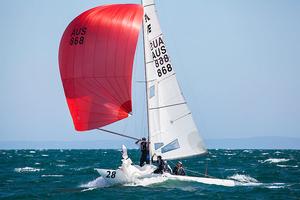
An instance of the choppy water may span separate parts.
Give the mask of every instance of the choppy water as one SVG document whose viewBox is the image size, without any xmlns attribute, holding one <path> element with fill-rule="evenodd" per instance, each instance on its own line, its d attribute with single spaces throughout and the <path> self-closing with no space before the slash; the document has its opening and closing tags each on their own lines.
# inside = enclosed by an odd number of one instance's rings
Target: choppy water
<svg viewBox="0 0 300 200">
<path fill-rule="evenodd" d="M 203 199 L 300 199 L 300 150 L 210 150 L 209 156 L 199 157 L 183 160 L 183 164 L 187 169 L 201 173 L 205 172 L 206 166 L 208 166 L 208 174 L 216 177 L 234 179 L 248 183 L 243 186 L 227 187 L 201 184 L 201 183 L 179 181 L 148 180 L 136 185 L 129 184 L 120 186 L 108 187 L 93 168 L 117 168 L 121 163 L 121 153 L 117 150 L 0 150 L 0 199 L 7 199 L 127 199 Z M 129 155 L 133 161 L 137 163 L 139 154 L 138 150 L 129 150 Z M 190 172 L 189 175 L 197 175 Z"/>
</svg>

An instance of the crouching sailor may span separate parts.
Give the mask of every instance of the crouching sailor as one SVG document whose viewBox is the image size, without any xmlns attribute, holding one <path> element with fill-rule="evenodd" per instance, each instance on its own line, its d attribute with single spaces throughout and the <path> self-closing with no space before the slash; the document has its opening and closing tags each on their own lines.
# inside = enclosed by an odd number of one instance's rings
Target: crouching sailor
<svg viewBox="0 0 300 200">
<path fill-rule="evenodd" d="M 152 173 L 158 174 L 162 174 L 164 172 L 165 168 L 165 163 L 161 156 L 157 156 L 157 161 L 154 162 L 153 159 L 153 157 L 157 154 L 154 154 L 151 159 L 152 163 L 155 163 L 157 164 L 157 169 L 153 171 L 155 172 Z"/>
</svg>

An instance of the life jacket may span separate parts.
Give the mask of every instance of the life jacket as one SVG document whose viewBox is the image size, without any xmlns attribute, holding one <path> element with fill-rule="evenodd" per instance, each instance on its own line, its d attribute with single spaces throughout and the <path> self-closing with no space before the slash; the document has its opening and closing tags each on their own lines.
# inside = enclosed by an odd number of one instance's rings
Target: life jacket
<svg viewBox="0 0 300 200">
<path fill-rule="evenodd" d="M 145 143 L 144 141 L 140 143 L 140 148 L 142 152 L 145 152 L 149 151 L 148 145 L 146 141 Z"/>
<path fill-rule="evenodd" d="M 159 162 L 158 160 L 158 168 L 163 171 L 165 167 L 165 163 L 164 160 L 160 160 Z"/>
<path fill-rule="evenodd" d="M 185 172 L 183 168 L 181 167 L 177 169 L 177 175 L 185 175 Z"/>
</svg>

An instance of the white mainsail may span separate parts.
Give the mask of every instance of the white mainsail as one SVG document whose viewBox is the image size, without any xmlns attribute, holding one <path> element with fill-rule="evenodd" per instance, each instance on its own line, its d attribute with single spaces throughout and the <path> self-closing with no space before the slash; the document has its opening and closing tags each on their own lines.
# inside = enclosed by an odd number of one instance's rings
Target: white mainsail
<svg viewBox="0 0 300 200">
<path fill-rule="evenodd" d="M 174 159 L 198 155 L 206 153 L 206 149 L 195 124 L 191 113 L 184 98 L 177 81 L 175 72 L 170 60 L 159 24 L 155 8 L 154 0 L 143 0 L 144 12 L 143 26 L 144 30 L 144 41 L 146 77 L 146 84 L 148 108 L 149 138 L 150 142 L 150 150 L 151 154 L 161 155 L 165 159 Z"/>
</svg>

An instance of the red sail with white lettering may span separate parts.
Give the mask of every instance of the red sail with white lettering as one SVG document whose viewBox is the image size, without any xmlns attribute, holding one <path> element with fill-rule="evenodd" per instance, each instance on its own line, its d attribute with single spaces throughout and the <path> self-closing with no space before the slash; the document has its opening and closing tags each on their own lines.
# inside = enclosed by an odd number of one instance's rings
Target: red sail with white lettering
<svg viewBox="0 0 300 200">
<path fill-rule="evenodd" d="M 131 92 L 132 78 L 132 69 L 137 41 L 142 21 L 143 13 L 143 9 L 141 5 L 135 4 L 117 4 L 97 7 L 89 10 L 76 17 L 67 27 L 62 37 L 59 49 L 59 60 L 60 72 L 65 94 L 70 112 L 74 123 L 75 129 L 79 131 L 89 130 L 101 127 L 122 119 L 126 118 L 132 110 Z"/>
</svg>

